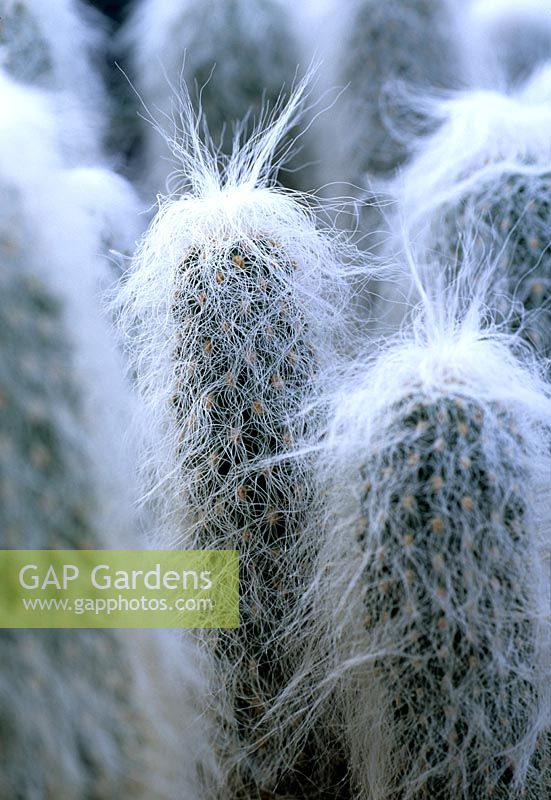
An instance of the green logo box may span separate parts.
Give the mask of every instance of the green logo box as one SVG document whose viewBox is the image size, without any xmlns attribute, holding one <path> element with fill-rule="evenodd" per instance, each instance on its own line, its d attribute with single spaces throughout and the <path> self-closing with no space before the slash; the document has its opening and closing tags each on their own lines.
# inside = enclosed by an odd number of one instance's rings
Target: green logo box
<svg viewBox="0 0 551 800">
<path fill-rule="evenodd" d="M 0 628 L 235 628 L 239 626 L 239 568 L 238 551 L 222 550 L 187 551 L 183 550 L 0 550 Z"/>
</svg>

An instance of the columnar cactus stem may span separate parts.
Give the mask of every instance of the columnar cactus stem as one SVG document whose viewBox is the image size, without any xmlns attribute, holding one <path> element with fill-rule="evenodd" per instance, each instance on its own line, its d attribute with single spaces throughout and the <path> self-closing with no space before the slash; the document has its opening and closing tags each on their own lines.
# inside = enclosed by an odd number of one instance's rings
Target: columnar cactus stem
<svg viewBox="0 0 551 800">
<path fill-rule="evenodd" d="M 241 551 L 241 628 L 208 638 L 218 664 L 216 681 L 235 723 L 220 734 L 234 737 L 235 753 L 223 742 L 228 773 L 226 790 L 234 797 L 250 797 L 259 791 L 274 790 L 280 775 L 271 774 L 269 753 L 254 753 L 262 734 L 253 729 L 284 682 L 289 660 L 274 638 L 281 620 L 300 590 L 308 565 L 292 559 L 293 549 L 307 522 L 316 512 L 308 460 L 298 448 L 305 434 L 304 409 L 317 393 L 317 369 L 327 356 L 332 296 L 338 308 L 343 258 L 329 238 L 316 229 L 311 212 L 296 200 L 267 185 L 263 161 L 287 129 L 301 94 L 294 97 L 280 119 L 233 156 L 224 175 L 219 176 L 215 157 L 197 140 L 190 108 L 188 174 L 193 191 L 163 205 L 143 241 L 122 292 L 128 325 L 138 318 L 137 366 L 139 383 L 152 413 L 158 418 L 163 439 L 161 461 L 156 468 L 156 480 L 162 487 L 161 509 L 176 541 L 187 547 L 232 548 Z M 232 760 L 240 761 L 238 750 L 253 751 L 249 760 L 231 769 Z M 305 795 L 298 774 L 290 780 L 290 791 Z M 319 423 L 313 414 L 306 425 L 312 430 Z"/>
<path fill-rule="evenodd" d="M 512 356 L 509 337 L 480 326 L 480 302 L 463 297 L 458 287 L 427 291 L 418 271 L 416 282 L 423 292 L 425 310 L 398 343 L 387 343 L 378 355 L 358 363 L 348 381 L 335 392 L 327 436 L 319 451 L 320 489 L 326 496 L 327 513 L 321 549 L 305 598 L 293 611 L 288 644 L 303 651 L 303 659 L 270 716 L 284 728 L 279 740 L 293 753 L 309 730 L 331 725 L 344 740 L 352 774 L 352 795 L 363 800 L 442 800 L 490 797 L 506 800 L 541 797 L 551 777 L 551 728 L 549 721 L 551 629 L 548 611 L 550 445 L 551 402 L 547 385 Z M 459 284 L 470 285 L 468 269 Z"/>
<path fill-rule="evenodd" d="M 106 270 L 97 254 L 105 227 L 82 200 L 82 187 L 73 171 L 64 169 L 47 96 L 36 104 L 37 92 L 0 81 L 4 112 L 0 124 L 0 273 L 0 548 L 20 549 L 140 547 L 130 502 L 132 475 L 127 454 L 118 436 L 119 414 L 129 409 L 118 357 L 97 305 L 98 286 Z M 205 747 L 199 705 L 202 684 L 191 648 L 179 645 L 166 632 L 101 630 L 0 631 L 2 658 L 0 669 L 0 797 L 124 798 L 173 798 L 187 791 L 198 798 L 197 761 L 208 774 L 211 761 Z M 120 196 L 103 198 L 117 208 L 123 230 L 124 202 Z M 191 750 L 182 758 L 181 741 L 192 726 Z M 118 182 L 102 173 L 100 184 L 105 189 Z"/>
<path fill-rule="evenodd" d="M 489 282 L 486 301 L 513 333 L 519 332 L 527 344 L 540 356 L 548 359 L 551 354 L 551 259 L 549 251 L 551 220 L 549 193 L 551 174 L 551 151 L 541 132 L 551 121 L 548 103 L 551 90 L 551 72 L 546 68 L 516 96 L 504 96 L 494 92 L 477 92 L 451 99 L 437 107 L 436 116 L 444 120 L 441 129 L 428 140 L 406 170 L 397 190 L 411 237 L 424 254 L 432 253 L 441 264 L 446 264 L 452 282 L 466 260 L 482 263 L 490 258 L 494 263 L 494 272 Z"/>
<path fill-rule="evenodd" d="M 54 796 L 76 798 L 91 794 L 98 798 L 173 797 L 179 770 L 172 777 L 159 768 L 161 747 L 172 747 L 170 722 L 156 717 L 164 701 L 145 665 L 136 663 L 136 652 L 144 656 L 156 637 L 149 635 L 128 637 L 120 631 L 13 631 L 1 633 L 3 658 L 0 673 L 0 734 L 2 741 L 0 797 Z M 4 353 L 0 373 L 0 547 L 9 549 L 100 548 L 107 545 L 98 528 L 99 513 L 93 466 L 86 445 L 86 423 L 81 394 L 75 382 L 75 371 L 62 303 L 33 270 L 23 269 L 12 227 L 0 235 L 0 294 L 0 326 Z M 187 702 L 171 669 L 161 668 L 166 679 L 185 710 Z M 183 658 L 184 652 L 160 636 L 158 646 L 173 647 L 174 658 Z M 140 694 L 147 686 L 148 700 L 144 703 Z M 190 770 L 185 781 L 194 780 Z"/>
<path fill-rule="evenodd" d="M 368 780 L 379 786 L 380 798 L 394 794 L 402 798 L 496 797 L 507 798 L 521 796 L 521 788 L 535 798 L 543 789 L 544 777 L 537 771 L 535 737 L 541 718 L 543 692 L 537 671 L 538 629 L 532 622 L 538 599 L 534 592 L 534 551 L 526 494 L 529 454 L 511 416 L 494 404 L 485 405 L 459 393 L 417 393 L 405 398 L 390 411 L 390 423 L 381 425 L 361 472 L 365 481 L 357 537 L 365 565 L 362 594 L 367 655 L 374 654 L 355 686 L 367 707 L 376 705 L 368 753 L 360 736 L 366 720 L 351 701 L 348 706 L 352 758 L 357 768 L 371 756 L 381 772 Z M 527 770 L 526 752 L 535 754 Z"/>
<path fill-rule="evenodd" d="M 409 157 L 411 136 L 426 124 L 421 115 L 407 108 L 406 97 L 396 103 L 396 81 L 405 82 L 405 88 L 413 91 L 458 87 L 462 84 L 463 68 L 453 0 L 391 0 L 381 3 L 376 0 L 360 0 L 351 4 L 344 41 L 339 43 L 337 68 L 343 85 L 351 84 L 343 99 L 346 106 L 343 118 L 343 166 L 352 181 L 359 181 L 366 174 L 389 174 Z"/>
</svg>

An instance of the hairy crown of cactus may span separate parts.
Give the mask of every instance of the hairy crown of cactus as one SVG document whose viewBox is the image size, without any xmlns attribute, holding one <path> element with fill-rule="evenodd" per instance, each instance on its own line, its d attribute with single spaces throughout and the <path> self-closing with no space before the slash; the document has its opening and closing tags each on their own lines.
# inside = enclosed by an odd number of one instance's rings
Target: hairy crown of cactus
<svg viewBox="0 0 551 800">
<path fill-rule="evenodd" d="M 539 356 L 547 358 L 551 355 L 550 325 L 551 321 L 551 264 L 549 254 L 551 227 L 548 193 L 551 170 L 551 152 L 542 131 L 551 120 L 548 108 L 551 72 L 546 68 L 516 96 L 504 96 L 494 92 L 476 92 L 457 97 L 438 106 L 436 113 L 445 119 L 442 128 L 428 141 L 397 183 L 397 196 L 402 200 L 404 217 L 416 247 L 427 253 L 433 253 L 447 269 L 452 282 L 466 261 L 494 262 L 494 273 L 488 285 L 487 303 L 506 323 L 513 333 L 518 331 Z M 440 157 L 447 163 L 444 171 L 438 164 Z M 473 134 L 466 138 L 468 129 Z"/>
</svg>

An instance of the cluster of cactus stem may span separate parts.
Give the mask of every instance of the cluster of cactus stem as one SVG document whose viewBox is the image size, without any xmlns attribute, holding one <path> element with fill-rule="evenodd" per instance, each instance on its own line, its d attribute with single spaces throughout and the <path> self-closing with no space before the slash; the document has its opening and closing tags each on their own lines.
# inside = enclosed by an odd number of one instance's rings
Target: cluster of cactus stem
<svg viewBox="0 0 551 800">
<path fill-rule="evenodd" d="M 551 735 L 549 731 L 549 626 L 542 618 L 544 539 L 549 533 L 533 465 L 550 462 L 537 438 L 549 416 L 548 387 L 523 371 L 509 351 L 492 365 L 520 382 L 507 393 L 477 377 L 463 381 L 453 352 L 439 381 L 430 343 L 421 355 L 425 376 L 409 371 L 399 389 L 391 370 L 401 362 L 383 358 L 358 397 L 329 419 L 328 377 L 344 368 L 334 345 L 344 315 L 338 299 L 345 260 L 315 223 L 313 210 L 273 185 L 286 180 L 279 155 L 289 156 L 305 86 L 301 85 L 284 109 L 280 94 L 294 82 L 295 46 L 283 5 L 275 0 L 139 0 L 120 41 L 147 109 L 174 119 L 181 197 L 164 200 L 120 288 L 123 323 L 135 349 L 132 378 L 152 414 L 153 446 L 145 455 L 159 514 L 146 520 L 169 546 L 239 551 L 240 626 L 200 633 L 211 695 L 200 700 L 213 729 L 197 726 L 198 749 L 182 741 L 204 800 L 220 795 L 235 800 L 541 800 L 551 784 Z M 64 258 L 63 202 L 49 231 L 42 184 L 29 166 L 20 183 L 7 158 L 0 210 L 0 549 L 98 549 L 114 542 L 98 529 L 114 496 L 97 462 L 103 428 L 93 429 L 93 395 L 86 370 L 103 344 L 85 342 L 86 323 L 76 332 L 67 322 L 96 300 L 77 292 Z M 143 638 L 152 662 L 137 666 L 144 645 L 108 630 L 0 631 L 0 798 L 147 799 L 182 796 L 182 776 L 172 760 L 176 728 L 160 684 L 174 674 L 154 658 L 157 639 Z M 470 281 L 471 245 L 486 267 L 492 259 L 489 317 L 533 350 L 543 373 L 551 361 L 551 172 L 542 159 L 506 142 L 464 161 L 432 194 L 416 183 L 414 200 L 431 211 L 419 239 L 440 267 L 443 291 Z M 433 131 L 439 118 L 429 97 L 422 105 L 407 93 L 461 85 L 464 70 L 456 0 L 353 0 L 345 19 L 347 40 L 334 65 L 347 89 L 339 138 L 353 181 L 391 176 L 413 154 L 415 136 Z M 0 0 L 0 69 L 16 80 L 49 91 L 68 116 L 59 127 L 70 140 L 78 91 L 64 83 L 73 56 L 70 36 L 58 36 L 37 0 Z M 89 188 L 89 208 L 81 201 L 83 270 L 94 240 L 103 251 L 120 248 L 131 198 L 107 170 L 68 170 L 51 118 L 52 150 L 44 159 L 59 197 Z M 79 19 L 79 0 L 61 0 L 55 7 L 82 46 L 87 103 L 75 116 L 102 115 L 108 110 L 90 62 L 104 35 Z M 144 132 L 148 181 L 161 191 L 170 168 L 160 156 L 167 143 Z M 114 196 L 101 233 L 96 198 L 112 191 Z M 530 423 L 517 412 L 527 394 L 538 409 Z M 172 98 L 182 78 L 197 87 L 193 97 Z M 455 166 L 453 111 L 444 153 Z M 509 80 L 516 83 L 528 66 L 510 61 Z M 8 115 L 6 153 L 13 149 L 13 123 Z M 366 365 L 362 358 L 355 362 L 355 381 Z M 176 727 L 185 740 L 189 718 Z M 341 460 L 331 449 L 340 434 Z M 466 375 L 475 362 L 468 350 Z"/>
<path fill-rule="evenodd" d="M 301 584 L 300 568 L 291 558 L 294 542 L 300 536 L 313 506 L 308 464 L 292 455 L 296 442 L 304 437 L 306 427 L 301 414 L 305 403 L 314 393 L 317 356 L 306 316 L 297 297 L 294 281 L 300 280 L 301 265 L 288 254 L 283 246 L 266 235 L 223 244 L 213 241 L 190 250 L 183 258 L 176 277 L 172 314 L 177 326 L 177 345 L 174 351 L 174 393 L 172 402 L 182 443 L 184 500 L 195 519 L 196 546 L 234 548 L 240 551 L 241 623 L 239 630 L 219 632 L 215 646 L 216 657 L 221 660 L 241 748 L 254 745 L 257 723 L 284 682 L 286 656 L 273 635 Z M 229 778 L 233 797 L 248 798 L 271 789 L 263 781 L 278 781 L 278 793 L 285 788 L 286 796 L 306 797 L 311 776 L 301 778 L 298 764 L 290 777 L 256 775 L 254 766 L 246 765 Z M 319 784 L 309 789 L 319 798 Z M 259 760 L 267 761 L 264 751 Z"/>
<path fill-rule="evenodd" d="M 403 800 L 493 797 L 497 800 L 542 797 L 550 771 L 541 768 L 549 741 L 536 737 L 544 701 L 538 662 L 538 626 L 534 618 L 536 588 L 533 573 L 534 536 L 529 494 L 528 455 L 512 415 L 496 404 L 482 404 L 468 395 L 414 392 L 393 406 L 389 423 L 382 425 L 362 469 L 364 482 L 356 538 L 366 564 L 362 582 L 364 652 L 371 657 L 352 680 L 361 697 L 361 708 L 354 697 L 348 697 L 351 758 L 360 785 L 370 786 L 375 798 L 397 797 Z M 372 752 L 361 751 L 367 724 Z"/>
</svg>

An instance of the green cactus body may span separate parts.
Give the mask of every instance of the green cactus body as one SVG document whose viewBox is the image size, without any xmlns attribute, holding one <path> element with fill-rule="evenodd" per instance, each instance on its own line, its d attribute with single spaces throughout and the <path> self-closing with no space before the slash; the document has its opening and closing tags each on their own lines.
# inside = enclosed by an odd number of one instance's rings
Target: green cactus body
<svg viewBox="0 0 551 800">
<path fill-rule="evenodd" d="M 511 332 L 518 332 L 536 353 L 546 359 L 551 358 L 551 204 L 549 198 L 551 187 L 551 172 L 532 173 L 504 172 L 497 179 L 479 180 L 473 189 L 456 204 L 444 206 L 431 234 L 430 246 L 456 261 L 458 243 L 472 227 L 474 221 L 480 258 L 490 252 L 496 257 L 495 274 L 490 301 L 492 308 L 507 325 Z"/>
<path fill-rule="evenodd" d="M 445 0 L 387 0 L 383 3 L 373 0 L 361 0 L 356 6 L 349 22 L 345 47 L 339 55 L 341 62 L 339 69 L 343 84 L 350 83 L 345 140 L 353 136 L 345 153 L 345 169 L 353 168 L 352 175 L 357 179 L 365 173 L 389 173 L 405 161 L 410 154 L 409 141 L 413 134 L 430 129 L 419 113 L 406 109 L 405 100 L 397 103 L 387 89 L 395 93 L 391 81 L 402 81 L 413 90 L 441 88 L 452 88 L 460 83 L 462 71 L 457 32 L 454 28 L 453 4 Z M 398 136 L 389 129 L 389 123 L 398 129 Z"/>
<path fill-rule="evenodd" d="M 172 313 L 178 326 L 179 343 L 174 353 L 175 394 L 172 401 L 183 446 L 184 497 L 197 523 L 196 546 L 234 548 L 240 551 L 241 574 L 241 627 L 235 632 L 220 632 L 215 649 L 229 677 L 236 721 L 242 746 L 254 744 L 253 726 L 266 710 L 271 699 L 284 683 L 286 655 L 272 638 L 302 581 L 301 565 L 291 563 L 292 548 L 314 506 L 305 460 L 291 457 L 294 446 L 306 431 L 299 415 L 307 399 L 312 397 L 316 366 L 316 354 L 308 324 L 292 284 L 302 269 L 278 242 L 261 236 L 220 246 L 215 242 L 191 250 L 183 259 L 177 276 Z M 286 796 L 326 797 L 313 776 L 300 776 L 300 765 L 292 776 L 277 784 L 278 793 L 285 788 Z M 272 796 L 262 774 L 252 762 L 251 774 L 232 779 L 232 797 L 253 797 L 261 790 Z"/>
<path fill-rule="evenodd" d="M 380 426 L 362 470 L 364 481 L 356 540 L 366 562 L 363 578 L 364 646 L 368 660 L 351 681 L 356 693 L 348 705 L 349 739 L 363 797 L 443 800 L 491 797 L 500 800 L 543 797 L 550 772 L 541 767 L 549 740 L 535 735 L 541 723 L 542 689 L 537 666 L 538 633 L 532 558 L 532 539 L 527 454 L 512 417 L 495 404 L 481 404 L 468 396 L 414 393 L 394 405 L 388 423 Z M 373 727 L 367 735 L 372 747 L 371 753 L 360 750 L 367 734 L 356 729 L 371 716 Z M 533 756 L 526 764 L 527 749 Z"/>
</svg>

